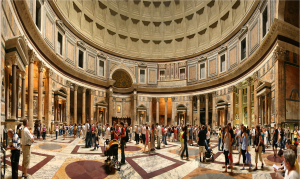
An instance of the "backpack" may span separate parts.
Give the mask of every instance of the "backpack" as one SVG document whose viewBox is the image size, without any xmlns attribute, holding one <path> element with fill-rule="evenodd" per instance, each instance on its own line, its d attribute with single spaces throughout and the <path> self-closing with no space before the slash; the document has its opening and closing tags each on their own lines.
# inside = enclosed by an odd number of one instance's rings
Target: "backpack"
<svg viewBox="0 0 300 179">
<path fill-rule="evenodd" d="M 19 128 L 17 134 L 19 137 L 20 138 L 22 138 L 22 130 L 23 129 Z"/>
</svg>

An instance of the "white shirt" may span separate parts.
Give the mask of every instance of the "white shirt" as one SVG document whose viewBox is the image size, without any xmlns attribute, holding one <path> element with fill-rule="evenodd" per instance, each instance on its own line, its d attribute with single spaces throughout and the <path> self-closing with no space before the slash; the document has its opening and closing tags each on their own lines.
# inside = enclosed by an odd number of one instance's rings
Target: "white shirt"
<svg viewBox="0 0 300 179">
<path fill-rule="evenodd" d="M 285 173 L 285 178 L 283 179 L 299 179 L 299 175 L 296 170 L 292 170 L 288 175 L 288 170 L 286 170 Z"/>
<path fill-rule="evenodd" d="M 162 129 L 160 125 L 158 125 L 157 130 L 157 131 L 158 134 L 157 134 L 160 138 L 162 135 Z"/>
<path fill-rule="evenodd" d="M 85 125 L 82 125 L 82 130 L 85 131 Z"/>
<path fill-rule="evenodd" d="M 56 131 L 58 131 L 58 126 L 56 126 Z"/>
<path fill-rule="evenodd" d="M 252 132 L 252 136 L 255 136 L 255 129 L 253 129 Z"/>
<path fill-rule="evenodd" d="M 130 133 L 132 133 L 132 127 L 129 127 Z"/>
<path fill-rule="evenodd" d="M 207 140 L 210 139 L 210 131 L 207 131 L 207 135 L 208 134 L 206 137 Z"/>
<path fill-rule="evenodd" d="M 146 126 L 145 126 L 143 127 L 142 128 L 142 134 L 146 134 Z"/>
<path fill-rule="evenodd" d="M 105 139 L 111 140 L 110 139 L 111 136 L 110 127 L 107 127 L 105 131 Z"/>
<path fill-rule="evenodd" d="M 33 135 L 31 134 L 28 128 L 29 127 L 25 127 L 23 130 L 22 139 L 22 145 L 31 145 L 32 144 L 31 140 L 33 139 Z"/>
</svg>

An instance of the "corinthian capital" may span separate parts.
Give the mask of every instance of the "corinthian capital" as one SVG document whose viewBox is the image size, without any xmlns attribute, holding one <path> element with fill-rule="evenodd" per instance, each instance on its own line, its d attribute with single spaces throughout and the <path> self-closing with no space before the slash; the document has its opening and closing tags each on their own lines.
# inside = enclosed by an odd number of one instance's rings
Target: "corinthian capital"
<svg viewBox="0 0 300 179">
<path fill-rule="evenodd" d="M 39 60 L 38 67 L 39 72 L 42 72 L 44 70 L 45 64 L 44 62 L 40 61 Z"/>
<path fill-rule="evenodd" d="M 258 78 L 258 72 L 256 70 L 253 74 L 253 79 L 255 82 Z"/>
<path fill-rule="evenodd" d="M 250 87 L 252 80 L 252 78 L 250 77 L 246 79 L 248 87 L 249 85 Z"/>
<path fill-rule="evenodd" d="M 71 85 L 71 83 L 72 82 L 68 81 L 67 80 L 66 85 L 69 89 Z"/>
<path fill-rule="evenodd" d="M 28 52 L 29 63 L 34 63 L 36 54 L 35 53 L 32 49 L 29 49 Z"/>
<path fill-rule="evenodd" d="M 241 82 L 240 81 L 237 85 L 238 88 L 241 89 L 243 88 L 243 83 Z"/>
<path fill-rule="evenodd" d="M 277 46 L 273 53 L 273 57 L 276 62 L 278 59 L 280 60 L 283 60 L 286 52 L 284 48 L 280 46 Z"/>
</svg>

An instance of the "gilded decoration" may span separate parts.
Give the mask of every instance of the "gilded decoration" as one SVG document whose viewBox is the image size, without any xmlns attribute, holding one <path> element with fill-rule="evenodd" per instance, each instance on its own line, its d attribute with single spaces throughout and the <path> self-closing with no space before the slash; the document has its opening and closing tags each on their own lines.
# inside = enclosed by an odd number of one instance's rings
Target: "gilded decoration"
<svg viewBox="0 0 300 179">
<path fill-rule="evenodd" d="M 132 81 L 130 77 L 126 72 L 121 70 L 117 70 L 112 76 L 112 79 L 116 81 L 115 82 L 113 86 L 119 88 L 128 88 L 132 86 Z"/>
</svg>

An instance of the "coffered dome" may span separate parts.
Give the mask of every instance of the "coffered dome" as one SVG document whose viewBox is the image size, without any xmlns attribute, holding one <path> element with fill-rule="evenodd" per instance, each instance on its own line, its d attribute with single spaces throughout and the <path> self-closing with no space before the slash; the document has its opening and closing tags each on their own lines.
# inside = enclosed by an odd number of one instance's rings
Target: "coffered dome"
<svg viewBox="0 0 300 179">
<path fill-rule="evenodd" d="M 52 7 L 69 28 L 81 36 L 85 41 L 102 50 L 119 56 L 136 59 L 153 59 L 160 60 L 185 58 L 201 54 L 219 46 L 235 34 L 249 18 L 256 6 L 254 5 L 255 1 L 241 0 L 235 0 L 231 1 L 217 0 L 204 1 L 200 0 L 189 0 L 185 1 L 175 0 L 163 1 L 155 0 L 108 0 L 104 1 L 78 0 L 72 1 L 53 1 Z"/>
</svg>

